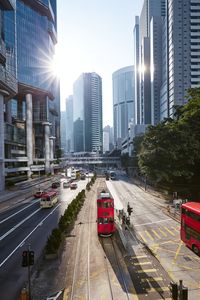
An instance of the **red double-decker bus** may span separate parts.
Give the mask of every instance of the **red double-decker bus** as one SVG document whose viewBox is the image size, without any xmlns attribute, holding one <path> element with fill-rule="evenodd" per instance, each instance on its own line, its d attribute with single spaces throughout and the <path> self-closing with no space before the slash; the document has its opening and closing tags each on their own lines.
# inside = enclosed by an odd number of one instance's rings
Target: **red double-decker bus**
<svg viewBox="0 0 200 300">
<path fill-rule="evenodd" d="M 103 236 L 110 236 L 115 232 L 114 213 L 114 200 L 109 193 L 103 190 L 99 193 L 97 201 L 97 229 L 98 235 Z"/>
<path fill-rule="evenodd" d="M 181 205 L 181 238 L 184 243 L 197 254 L 200 255 L 200 203 L 193 202 L 189 202 Z"/>
</svg>

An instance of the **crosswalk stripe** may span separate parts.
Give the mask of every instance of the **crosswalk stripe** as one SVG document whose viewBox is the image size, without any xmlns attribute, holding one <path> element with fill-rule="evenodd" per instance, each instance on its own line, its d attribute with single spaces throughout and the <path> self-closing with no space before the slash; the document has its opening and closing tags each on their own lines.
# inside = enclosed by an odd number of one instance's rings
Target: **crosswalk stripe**
<svg viewBox="0 0 200 300">
<path fill-rule="evenodd" d="M 142 255 L 138 256 L 134 256 L 134 258 L 132 255 L 131 259 L 136 259 L 147 258 L 147 255 Z"/>
<path fill-rule="evenodd" d="M 175 234 L 165 226 L 164 225 L 165 230 L 169 232 L 170 234 L 174 236 Z"/>
<path fill-rule="evenodd" d="M 157 272 L 157 269 L 147 269 L 145 270 L 138 270 L 135 272 L 140 273 L 148 273 Z"/>
<path fill-rule="evenodd" d="M 140 262 L 138 263 L 134 263 L 133 262 L 134 266 L 147 265 L 151 264 L 151 262 Z"/>
<path fill-rule="evenodd" d="M 150 233 L 146 230 L 145 231 L 146 235 L 153 241 L 154 240 Z"/>
<path fill-rule="evenodd" d="M 144 242 L 147 243 L 147 241 L 141 233 L 139 233 Z"/>
<path fill-rule="evenodd" d="M 153 229 L 152 228 L 152 232 L 160 239 L 161 238 L 157 232 Z"/>
<path fill-rule="evenodd" d="M 163 278 L 161 277 L 156 277 L 154 278 L 145 278 L 141 279 L 141 282 L 152 282 L 157 281 L 155 282 L 159 281 L 163 281 Z"/>
<path fill-rule="evenodd" d="M 163 235 L 163 236 L 167 237 L 167 234 L 160 228 L 158 228 L 159 230 Z"/>
</svg>

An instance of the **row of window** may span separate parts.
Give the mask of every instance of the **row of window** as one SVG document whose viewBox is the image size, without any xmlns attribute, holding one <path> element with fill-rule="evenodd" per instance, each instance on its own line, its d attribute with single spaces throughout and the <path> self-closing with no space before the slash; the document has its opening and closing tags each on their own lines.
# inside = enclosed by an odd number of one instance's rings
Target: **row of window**
<svg viewBox="0 0 200 300">
<path fill-rule="evenodd" d="M 113 221 L 115 220 L 111 217 L 109 218 L 98 218 L 98 224 L 107 224 L 115 222 Z"/>
<path fill-rule="evenodd" d="M 98 202 L 97 204 L 98 208 L 113 208 L 114 207 L 114 203 L 112 202 Z"/>
<path fill-rule="evenodd" d="M 191 237 L 199 241 L 200 241 L 200 232 L 196 231 L 196 230 L 185 225 L 186 239 L 189 240 L 190 240 Z"/>
<path fill-rule="evenodd" d="M 191 211 L 186 210 L 188 209 L 182 208 L 182 214 L 184 214 L 189 217 L 199 222 L 200 222 L 200 215 L 195 213 Z"/>
</svg>

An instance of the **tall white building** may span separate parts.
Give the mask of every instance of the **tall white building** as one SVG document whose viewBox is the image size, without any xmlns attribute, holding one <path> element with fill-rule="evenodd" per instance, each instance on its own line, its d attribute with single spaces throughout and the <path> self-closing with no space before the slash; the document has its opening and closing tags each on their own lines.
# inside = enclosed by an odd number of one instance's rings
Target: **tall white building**
<svg viewBox="0 0 200 300">
<path fill-rule="evenodd" d="M 74 147 L 73 130 L 73 96 L 71 95 L 66 98 L 66 150 L 69 154 L 70 153 L 74 151 Z"/>
<path fill-rule="evenodd" d="M 188 88 L 199 86 L 200 80 L 200 45 L 199 41 L 200 37 L 200 0 L 168 0 L 167 5 L 168 21 L 167 25 L 168 39 L 168 51 L 167 55 L 168 59 L 168 117 L 174 117 L 174 106 L 178 105 L 182 105 L 186 103 L 185 95 Z"/>
<path fill-rule="evenodd" d="M 82 73 L 79 77 L 74 84 L 73 89 L 73 103 L 74 143 L 74 152 L 101 152 L 103 149 L 103 140 L 102 117 L 102 79 L 97 73 L 93 72 L 91 73 Z"/>
</svg>

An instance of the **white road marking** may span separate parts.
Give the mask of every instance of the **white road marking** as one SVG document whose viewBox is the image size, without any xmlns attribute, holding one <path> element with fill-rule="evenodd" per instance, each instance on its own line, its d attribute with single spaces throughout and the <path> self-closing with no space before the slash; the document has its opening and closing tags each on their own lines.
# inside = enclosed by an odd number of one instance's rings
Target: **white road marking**
<svg viewBox="0 0 200 300">
<path fill-rule="evenodd" d="M 136 224 L 133 224 L 134 227 L 139 226 L 149 225 L 153 224 L 167 221 L 171 220 L 171 218 L 167 218 L 169 219 L 165 219 L 153 222 L 138 224 L 134 225 Z"/>
<path fill-rule="evenodd" d="M 3 235 L 1 236 L 0 237 L 0 241 L 1 241 L 6 237 L 20 226 L 26 221 L 39 211 L 42 209 L 40 208 L 38 209 L 31 214 L 23 220 L 17 224 Z"/>
<path fill-rule="evenodd" d="M 40 225 L 41 222 L 44 222 L 56 209 L 62 204 L 58 204 L 49 215 L 48 215 L 39 223 L 38 224 L 23 240 L 21 242 L 6 258 L 0 263 L 0 269 L 4 264 L 18 249 L 18 248 L 22 247 L 22 246 L 25 242 Z"/>
<path fill-rule="evenodd" d="M 38 200 L 37 200 L 33 203 L 32 203 L 29 205 L 20 210 L 6 218 L 1 221 L 0 220 L 0 224 L 1 224 L 13 217 L 21 212 L 26 209 L 38 202 L 40 201 Z"/>
</svg>

